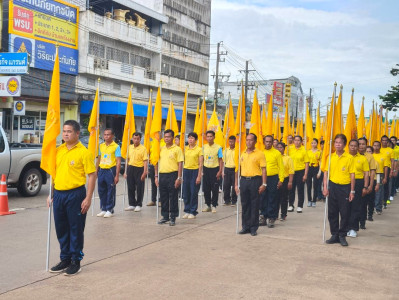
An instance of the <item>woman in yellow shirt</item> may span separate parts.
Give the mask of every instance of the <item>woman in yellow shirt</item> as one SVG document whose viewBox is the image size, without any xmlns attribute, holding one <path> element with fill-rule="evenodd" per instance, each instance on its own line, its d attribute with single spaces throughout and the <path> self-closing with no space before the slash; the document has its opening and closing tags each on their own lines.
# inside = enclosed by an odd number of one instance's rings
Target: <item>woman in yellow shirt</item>
<svg viewBox="0 0 399 300">
<path fill-rule="evenodd" d="M 284 180 L 280 189 L 278 189 L 279 209 L 280 207 L 281 215 L 280 220 L 283 221 L 285 220 L 287 216 L 288 200 L 289 190 L 293 189 L 292 188 L 292 184 L 294 175 L 294 167 L 293 163 L 292 158 L 284 153 L 286 146 L 283 142 L 278 143 L 276 148 L 282 154 L 284 173 Z"/>
<path fill-rule="evenodd" d="M 308 207 L 316 207 L 316 200 L 320 186 L 319 181 L 317 178 L 317 175 L 319 171 L 319 167 L 321 155 L 321 151 L 317 148 L 318 144 L 318 139 L 314 138 L 311 143 L 311 149 L 307 151 L 309 159 L 309 168 L 307 180 L 306 184 L 307 184 Z M 312 196 L 312 183 L 313 185 L 313 199 Z"/>
</svg>

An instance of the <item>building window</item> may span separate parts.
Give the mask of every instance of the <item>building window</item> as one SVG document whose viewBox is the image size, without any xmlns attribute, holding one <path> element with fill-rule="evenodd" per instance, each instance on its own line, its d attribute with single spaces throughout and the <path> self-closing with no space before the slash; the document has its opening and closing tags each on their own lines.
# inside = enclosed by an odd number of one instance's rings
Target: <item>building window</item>
<svg viewBox="0 0 399 300">
<path fill-rule="evenodd" d="M 115 82 L 113 84 L 113 89 L 116 90 L 121 90 L 121 83 Z"/>
<path fill-rule="evenodd" d="M 143 87 L 139 86 L 136 87 L 136 92 L 139 94 L 143 94 Z"/>
<path fill-rule="evenodd" d="M 87 85 L 91 86 L 95 86 L 95 79 L 91 78 L 87 78 Z"/>
<path fill-rule="evenodd" d="M 171 68 L 171 70 L 170 75 L 177 78 L 184 79 L 185 79 L 185 70 L 186 69 L 182 68 L 172 65 Z"/>
<path fill-rule="evenodd" d="M 89 54 L 93 55 L 97 57 L 104 58 L 105 56 L 105 46 L 100 44 L 96 43 L 90 41 L 89 44 Z"/>
</svg>

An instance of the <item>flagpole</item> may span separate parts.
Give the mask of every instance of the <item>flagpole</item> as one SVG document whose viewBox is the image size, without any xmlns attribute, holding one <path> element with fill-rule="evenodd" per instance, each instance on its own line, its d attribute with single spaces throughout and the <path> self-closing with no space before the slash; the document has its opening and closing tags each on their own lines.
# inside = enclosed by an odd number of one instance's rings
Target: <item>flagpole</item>
<svg viewBox="0 0 399 300">
<path fill-rule="evenodd" d="M 204 128 L 204 116 L 202 116 L 202 120 L 201 124 L 202 126 L 201 130 L 201 134 L 202 146 L 201 144 L 202 149 L 202 153 L 204 153 L 204 132 L 203 134 Z M 200 192 L 201 197 L 201 201 L 200 208 L 202 212 L 203 206 L 204 197 L 203 188 L 203 173 L 202 171 L 201 182 L 201 192 Z M 203 90 L 203 103 L 205 100 L 205 90 Z M 202 104 L 206 107 L 206 102 Z M 206 109 L 205 108 L 204 110 L 204 114 L 206 113 Z M 205 156 L 204 158 L 204 162 L 203 165 L 205 162 Z"/>
<path fill-rule="evenodd" d="M 156 224 L 158 223 L 159 215 L 159 203 L 160 197 L 159 184 L 159 169 L 160 153 L 159 154 L 158 163 L 157 161 L 158 168 L 157 172 L 158 174 L 156 174 L 158 179 L 157 194 L 156 209 L 157 207 L 156 216 Z M 160 82 L 160 93 L 162 99 L 162 79 Z M 155 164 L 154 166 L 154 177 L 155 175 Z M 159 137 L 161 137 L 161 132 L 159 132 Z M 160 143 L 160 139 L 158 142 Z"/>
<path fill-rule="evenodd" d="M 224 157 L 226 160 L 227 149 L 228 139 L 229 131 L 228 133 L 229 127 L 228 125 L 230 121 L 229 118 L 230 111 L 229 110 L 230 106 L 229 106 L 231 99 L 231 95 L 229 91 L 229 101 L 226 106 L 227 122 L 228 123 L 223 125 L 228 127 L 226 129 L 225 140 L 225 144 Z M 224 197 L 224 177 L 224 172 L 223 170 L 222 177 L 222 189 L 223 199 Z M 231 194 L 231 189 L 230 192 Z"/>
<path fill-rule="evenodd" d="M 96 121 L 96 142 L 95 146 L 96 144 L 95 152 L 96 150 L 95 157 L 95 166 L 97 166 L 98 154 L 98 146 L 99 128 L 99 113 L 100 103 L 100 99 L 98 99 L 98 103 Z M 92 216 L 94 216 L 95 197 L 95 187 L 94 185 L 92 200 L 93 204 L 92 205 Z M 98 98 L 100 98 L 100 93 L 99 88 L 100 82 L 100 78 L 98 78 L 98 88 L 97 86 L 98 92 Z M 97 181 L 96 179 L 96 181 L 95 184 Z"/>
<path fill-rule="evenodd" d="M 239 139 L 238 150 L 239 154 L 238 159 L 238 171 L 237 169 L 238 174 L 237 179 L 238 177 L 238 189 L 240 189 L 240 165 L 241 149 L 242 129 L 242 113 L 243 103 L 245 103 L 245 97 L 241 97 L 241 105 L 239 105 L 240 109 L 239 114 L 239 129 L 240 127 L 239 134 Z M 241 201 L 241 192 L 237 195 L 236 218 L 236 234 L 238 234 L 239 230 L 239 205 Z M 243 81 L 242 84 L 241 88 L 243 89 Z"/>
<path fill-rule="evenodd" d="M 187 83 L 185 96 L 186 104 L 186 109 L 184 119 L 185 117 L 185 126 L 184 131 L 183 133 L 181 129 L 180 136 L 180 145 L 183 138 L 183 157 L 185 160 L 185 137 L 187 118 L 187 107 L 188 89 L 189 85 Z M 184 160 L 183 163 L 182 178 L 180 190 L 181 191 L 180 196 L 180 201 L 179 214 L 179 218 L 181 218 L 181 214 L 183 198 L 183 191 L 184 173 Z M 183 110 L 184 108 L 185 103 L 183 101 Z M 187 93 L 187 98 L 186 96 Z"/>
<path fill-rule="evenodd" d="M 371 117 L 369 122 L 371 122 L 370 125 L 369 141 L 368 142 L 370 147 L 371 145 L 372 133 L 374 118 L 374 101 L 373 99 L 372 104 Z"/>
<path fill-rule="evenodd" d="M 127 192 L 127 173 L 128 163 L 127 165 L 129 155 L 130 137 L 130 121 L 127 123 L 129 124 L 128 133 L 128 137 L 126 149 L 126 157 L 125 164 L 124 177 L 126 174 L 126 178 L 124 186 L 123 202 L 122 211 L 123 213 L 125 206 L 125 199 Z M 133 87 L 133 85 L 131 85 L 130 94 L 131 94 Z M 128 101 L 132 101 L 131 97 Z M 128 102 L 127 107 L 129 107 L 129 103 Z M 126 116 L 127 118 L 127 113 Z M 125 123 L 126 125 L 126 122 Z"/>
<path fill-rule="evenodd" d="M 146 182 L 147 187 L 146 192 L 146 204 L 148 204 L 149 184 L 148 179 L 149 181 L 149 174 L 148 170 L 149 164 L 150 162 L 148 158 L 147 165 L 147 169 Z M 151 109 L 151 113 L 152 111 L 152 89 L 150 89 L 150 95 Z M 150 157 L 150 153 L 148 153 L 148 157 L 149 159 Z"/>
<path fill-rule="evenodd" d="M 50 271 L 49 270 L 49 266 L 50 250 L 50 242 L 51 228 L 51 224 L 52 206 L 52 191 L 53 193 L 52 184 L 52 177 L 50 174 L 50 180 L 49 195 L 50 201 L 48 209 L 48 222 L 47 241 L 47 248 L 46 255 L 47 253 L 46 260 L 46 272 Z"/>
<path fill-rule="evenodd" d="M 334 127 L 334 114 L 335 106 L 336 88 L 337 84 L 335 81 L 334 85 L 333 102 L 333 104 L 331 118 L 331 126 L 330 139 L 328 163 L 327 183 L 327 192 L 329 188 L 330 169 L 331 165 L 331 159 L 332 143 Z M 323 234 L 323 243 L 325 243 L 325 239 L 326 223 L 327 213 L 328 201 L 329 195 L 326 196 L 325 205 L 324 215 Z M 328 119 L 327 121 L 327 127 L 328 125 Z M 342 89 L 342 84 L 341 86 L 341 91 Z"/>
</svg>

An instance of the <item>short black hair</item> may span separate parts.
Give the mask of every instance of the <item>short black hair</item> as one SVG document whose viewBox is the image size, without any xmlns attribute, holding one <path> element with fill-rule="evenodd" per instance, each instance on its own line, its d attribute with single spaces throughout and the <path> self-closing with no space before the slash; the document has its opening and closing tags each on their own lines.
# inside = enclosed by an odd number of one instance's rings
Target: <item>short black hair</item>
<svg viewBox="0 0 399 300">
<path fill-rule="evenodd" d="M 214 138 L 215 136 L 215 132 L 212 130 L 207 130 L 206 133 L 206 135 L 211 134 L 212 134 Z"/>
<path fill-rule="evenodd" d="M 356 139 L 351 139 L 349 142 L 349 144 L 353 142 L 356 142 L 357 146 L 359 146 L 359 141 Z"/>
<path fill-rule="evenodd" d="M 286 144 L 282 142 L 280 142 L 276 145 L 279 146 L 280 144 L 283 148 L 284 150 L 286 148 Z"/>
<path fill-rule="evenodd" d="M 324 139 L 323 141 L 322 139 L 320 142 L 320 145 L 324 145 L 325 143 Z"/>
<path fill-rule="evenodd" d="M 302 143 L 303 139 L 300 135 L 296 135 L 295 134 L 294 139 L 298 137 Z"/>
<path fill-rule="evenodd" d="M 368 138 L 362 137 L 358 139 L 358 141 L 363 140 L 364 140 L 367 145 L 368 140 L 366 139 Z"/>
<path fill-rule="evenodd" d="M 73 130 L 76 132 L 80 132 L 80 125 L 77 121 L 73 120 L 68 120 L 64 122 L 63 126 L 72 126 Z"/>
<path fill-rule="evenodd" d="M 312 142 L 313 141 L 316 141 L 317 145 L 318 143 L 318 139 L 317 138 L 313 138 Z"/>
<path fill-rule="evenodd" d="M 344 143 L 344 145 L 345 147 L 347 143 L 347 139 L 345 135 L 343 134 L 337 134 L 334 139 L 334 141 L 337 139 L 342 139 Z"/>
<path fill-rule="evenodd" d="M 391 136 L 390 139 L 395 139 L 397 142 L 397 137 L 395 136 Z"/>
<path fill-rule="evenodd" d="M 375 141 L 374 140 L 373 145 L 376 143 L 378 143 L 380 146 L 381 148 L 381 142 L 379 141 Z"/>
<path fill-rule="evenodd" d="M 272 135 L 267 135 L 263 137 L 264 142 L 266 139 L 267 138 L 271 138 L 273 142 L 274 139 Z"/>
<path fill-rule="evenodd" d="M 236 138 L 234 135 L 233 136 L 232 134 L 229 138 L 229 140 L 234 140 L 235 142 Z"/>
<path fill-rule="evenodd" d="M 273 139 L 273 143 L 275 141 L 279 142 L 279 140 L 277 139 Z"/>
<path fill-rule="evenodd" d="M 198 136 L 197 133 L 194 132 L 190 132 L 188 135 L 188 137 L 192 137 L 196 139 L 194 140 L 198 140 Z"/>
<path fill-rule="evenodd" d="M 134 132 L 133 135 L 134 136 L 139 136 L 141 140 L 142 136 L 142 133 L 138 132 Z"/>
<path fill-rule="evenodd" d="M 387 135 L 383 135 L 381 138 L 381 142 L 383 138 L 385 138 L 389 140 L 388 136 Z"/>
<path fill-rule="evenodd" d="M 105 132 L 106 131 L 111 131 L 111 134 L 114 135 L 114 130 L 111 128 L 107 128 L 103 131 Z"/>
<path fill-rule="evenodd" d="M 164 131 L 164 137 L 165 135 L 165 134 L 170 133 L 171 133 L 171 136 L 174 137 L 174 131 L 170 129 L 168 129 Z"/>
<path fill-rule="evenodd" d="M 257 137 L 254 133 L 250 133 L 246 136 L 248 136 L 252 135 L 254 137 L 254 141 L 257 142 Z"/>
<path fill-rule="evenodd" d="M 180 135 L 177 135 L 174 137 L 180 139 Z"/>
<path fill-rule="evenodd" d="M 374 152 L 374 150 L 372 146 L 367 146 L 366 149 L 370 149 L 372 152 L 373 154 Z"/>
</svg>

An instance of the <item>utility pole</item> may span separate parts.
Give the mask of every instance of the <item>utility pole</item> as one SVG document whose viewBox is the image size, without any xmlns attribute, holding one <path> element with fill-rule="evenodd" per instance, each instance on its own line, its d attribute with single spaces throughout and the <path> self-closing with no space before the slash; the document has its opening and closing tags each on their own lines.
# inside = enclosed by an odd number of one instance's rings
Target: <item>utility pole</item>
<svg viewBox="0 0 399 300">
<path fill-rule="evenodd" d="M 219 78 L 223 79 L 225 77 L 229 78 L 231 76 L 229 75 L 224 75 L 220 74 L 219 76 L 219 62 L 224 62 L 225 60 L 223 57 L 221 60 L 221 56 L 223 55 L 227 55 L 227 51 L 221 52 L 220 51 L 220 47 L 223 42 L 219 42 L 217 45 L 217 49 L 216 68 L 216 74 L 211 76 L 215 79 L 214 84 L 214 90 L 215 88 L 214 97 L 214 103 L 215 101 L 217 107 L 218 103 L 218 99 L 219 91 L 218 93 L 219 85 Z"/>
<path fill-rule="evenodd" d="M 248 76 L 249 72 L 253 72 L 257 70 L 250 70 L 248 69 L 249 65 L 249 61 L 247 59 L 246 63 L 246 67 L 245 70 L 239 70 L 240 73 L 243 72 L 245 73 L 245 103 L 247 112 L 251 111 L 250 110 L 250 105 L 248 99 L 248 89 L 249 85 L 248 80 Z M 251 88 L 253 85 L 255 84 L 251 84 Z"/>
</svg>

